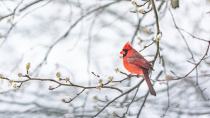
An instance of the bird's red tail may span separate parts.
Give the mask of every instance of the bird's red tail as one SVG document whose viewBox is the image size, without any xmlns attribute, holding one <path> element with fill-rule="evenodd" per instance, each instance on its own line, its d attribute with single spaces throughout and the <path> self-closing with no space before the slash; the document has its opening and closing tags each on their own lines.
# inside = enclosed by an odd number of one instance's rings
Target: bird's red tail
<svg viewBox="0 0 210 118">
<path fill-rule="evenodd" d="M 144 74 L 144 79 L 145 79 L 148 86 L 149 90 L 152 95 L 156 96 L 156 93 L 153 87 L 149 78 L 148 70 L 143 70 Z"/>
</svg>

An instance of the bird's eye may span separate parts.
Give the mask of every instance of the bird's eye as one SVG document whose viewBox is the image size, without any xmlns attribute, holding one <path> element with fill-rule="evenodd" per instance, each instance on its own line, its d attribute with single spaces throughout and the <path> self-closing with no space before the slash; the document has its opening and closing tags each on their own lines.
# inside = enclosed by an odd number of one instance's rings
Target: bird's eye
<svg viewBox="0 0 210 118">
<path fill-rule="evenodd" d="M 128 51 L 127 49 L 123 49 L 123 53 L 124 51 L 123 56 L 124 57 L 127 55 Z"/>
</svg>

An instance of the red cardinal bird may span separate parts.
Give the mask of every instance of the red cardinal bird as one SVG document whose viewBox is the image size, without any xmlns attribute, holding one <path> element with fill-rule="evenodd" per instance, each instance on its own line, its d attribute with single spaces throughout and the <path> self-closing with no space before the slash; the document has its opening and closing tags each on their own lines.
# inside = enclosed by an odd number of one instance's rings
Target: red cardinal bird
<svg viewBox="0 0 210 118">
<path fill-rule="evenodd" d="M 123 55 L 123 62 L 124 66 L 127 70 L 133 74 L 142 75 L 144 75 L 144 79 L 145 79 L 147 84 L 149 88 L 150 93 L 155 96 L 156 96 L 156 93 L 153 87 L 149 78 L 149 74 L 148 72 L 151 68 L 152 70 L 152 65 L 139 53 L 133 48 L 132 47 L 130 43 L 128 41 L 124 46 L 121 52 L 119 53 Z"/>
</svg>

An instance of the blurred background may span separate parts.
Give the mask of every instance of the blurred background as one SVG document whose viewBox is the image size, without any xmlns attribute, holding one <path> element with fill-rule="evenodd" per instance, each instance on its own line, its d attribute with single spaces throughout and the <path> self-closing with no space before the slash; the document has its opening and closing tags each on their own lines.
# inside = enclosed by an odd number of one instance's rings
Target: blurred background
<svg viewBox="0 0 210 118">
<path fill-rule="evenodd" d="M 163 118 L 210 118 L 210 61 L 208 48 L 210 37 L 210 0 L 106 0 L 18 0 L 0 0 L 0 79 L 0 118 L 88 118 L 92 117 L 103 118 Z M 157 93 L 156 97 L 149 94 L 147 86 L 145 82 L 141 83 L 142 77 L 133 77 L 129 79 L 129 73 L 124 68 L 120 56 L 120 52 L 124 44 L 129 41 L 132 42 L 133 47 L 141 53 L 148 60 L 154 62 L 153 70 L 150 74 L 155 89 Z M 154 1 L 158 13 L 160 34 L 157 33 L 157 18 L 154 14 L 154 7 L 151 2 Z M 19 76 L 26 74 L 26 63 L 30 63 L 29 75 L 32 79 Z M 160 38 L 159 47 L 157 45 L 157 36 Z M 68 84 L 67 86 L 56 83 L 56 82 Z M 157 58 L 153 57 L 159 52 Z M 42 81 L 35 79 L 37 78 L 43 79 Z M 64 81 L 69 80 L 72 84 Z"/>
</svg>

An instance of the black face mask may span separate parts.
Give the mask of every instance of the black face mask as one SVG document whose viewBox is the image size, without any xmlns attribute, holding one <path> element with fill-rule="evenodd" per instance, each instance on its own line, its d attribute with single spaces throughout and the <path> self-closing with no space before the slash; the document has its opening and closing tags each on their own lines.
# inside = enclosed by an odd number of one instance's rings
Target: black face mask
<svg viewBox="0 0 210 118">
<path fill-rule="evenodd" d="M 123 49 L 123 53 L 124 51 L 123 56 L 124 57 L 127 55 L 128 51 L 127 49 Z"/>
</svg>

